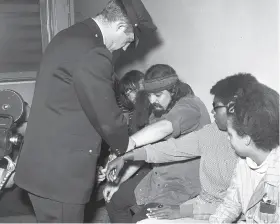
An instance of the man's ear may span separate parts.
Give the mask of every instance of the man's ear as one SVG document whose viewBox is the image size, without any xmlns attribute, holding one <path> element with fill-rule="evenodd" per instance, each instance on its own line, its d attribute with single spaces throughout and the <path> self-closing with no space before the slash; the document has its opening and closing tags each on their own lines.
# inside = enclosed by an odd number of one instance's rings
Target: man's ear
<svg viewBox="0 0 280 224">
<path fill-rule="evenodd" d="M 245 145 L 248 146 L 249 146 L 252 140 L 250 136 L 249 135 L 245 135 L 243 138 L 244 142 L 245 140 Z"/>
</svg>

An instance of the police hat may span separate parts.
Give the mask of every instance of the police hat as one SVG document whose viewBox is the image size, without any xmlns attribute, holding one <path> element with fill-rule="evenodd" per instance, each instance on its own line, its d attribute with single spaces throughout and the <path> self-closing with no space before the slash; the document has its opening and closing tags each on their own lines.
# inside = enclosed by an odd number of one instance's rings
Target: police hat
<svg viewBox="0 0 280 224">
<path fill-rule="evenodd" d="M 123 8 L 127 15 L 129 19 L 131 24 L 133 25 L 134 33 L 134 37 L 135 47 L 138 44 L 141 34 L 148 31 L 155 31 L 157 28 L 153 22 L 151 17 L 150 15 L 143 4 L 141 0 L 117 0 L 117 1 L 122 8 Z"/>
</svg>

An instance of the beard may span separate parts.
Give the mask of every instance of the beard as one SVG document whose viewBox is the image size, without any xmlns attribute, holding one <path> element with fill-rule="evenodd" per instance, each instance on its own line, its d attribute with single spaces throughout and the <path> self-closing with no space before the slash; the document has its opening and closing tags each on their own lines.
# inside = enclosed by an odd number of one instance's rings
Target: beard
<svg viewBox="0 0 280 224">
<path fill-rule="evenodd" d="M 156 118 L 160 118 L 162 115 L 166 113 L 166 111 L 161 105 L 157 104 L 153 104 L 153 113 Z"/>
</svg>

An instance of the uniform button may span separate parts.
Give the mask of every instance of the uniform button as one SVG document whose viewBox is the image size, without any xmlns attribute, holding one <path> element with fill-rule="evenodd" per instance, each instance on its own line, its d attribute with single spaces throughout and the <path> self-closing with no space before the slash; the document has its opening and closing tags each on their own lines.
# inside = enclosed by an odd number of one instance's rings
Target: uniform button
<svg viewBox="0 0 280 224">
<path fill-rule="evenodd" d="M 160 186 L 160 184 L 157 184 L 157 186 Z"/>
<path fill-rule="evenodd" d="M 95 34 L 95 37 L 98 37 L 98 34 Z"/>
<path fill-rule="evenodd" d="M 92 153 L 92 150 L 89 150 L 89 153 Z"/>
<path fill-rule="evenodd" d="M 254 217 L 252 215 L 248 215 L 248 218 L 251 219 Z"/>
<path fill-rule="evenodd" d="M 157 175 L 157 172 L 154 173 Z"/>
</svg>

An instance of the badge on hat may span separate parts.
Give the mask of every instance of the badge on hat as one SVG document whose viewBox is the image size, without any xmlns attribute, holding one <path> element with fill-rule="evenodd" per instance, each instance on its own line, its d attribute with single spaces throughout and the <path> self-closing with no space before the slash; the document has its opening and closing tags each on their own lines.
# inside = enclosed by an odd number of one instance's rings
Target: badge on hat
<svg viewBox="0 0 280 224">
<path fill-rule="evenodd" d="M 141 0 L 117 0 L 118 3 L 123 6 L 123 7 L 126 12 L 131 24 L 133 25 L 134 33 L 134 43 L 135 47 L 138 45 L 140 37 L 143 32 L 147 32 L 155 31 L 157 28 L 153 22 L 151 17 L 150 15 L 143 4 Z"/>
</svg>

